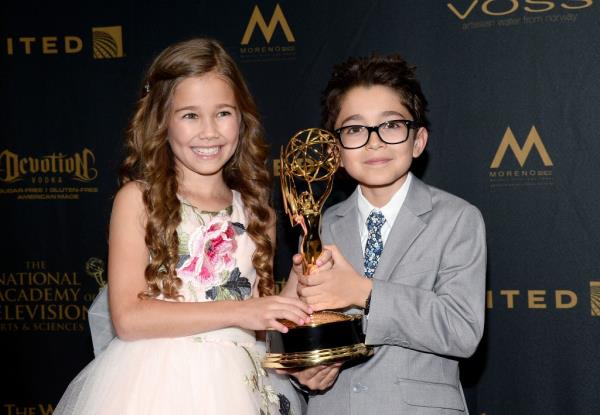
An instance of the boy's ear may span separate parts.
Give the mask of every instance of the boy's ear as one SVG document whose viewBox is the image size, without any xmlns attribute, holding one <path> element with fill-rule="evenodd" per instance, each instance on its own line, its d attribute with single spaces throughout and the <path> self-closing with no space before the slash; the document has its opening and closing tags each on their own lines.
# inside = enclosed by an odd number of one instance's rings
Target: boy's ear
<svg viewBox="0 0 600 415">
<path fill-rule="evenodd" d="M 413 144 L 413 148 L 412 152 L 413 158 L 418 158 L 422 154 L 425 149 L 428 139 L 428 130 L 424 127 L 420 127 L 417 132 Z"/>
</svg>

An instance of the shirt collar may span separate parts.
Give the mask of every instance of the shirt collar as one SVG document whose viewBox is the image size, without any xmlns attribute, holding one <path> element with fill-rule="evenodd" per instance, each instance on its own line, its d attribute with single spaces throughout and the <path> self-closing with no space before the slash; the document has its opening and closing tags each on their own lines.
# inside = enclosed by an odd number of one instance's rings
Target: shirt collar
<svg viewBox="0 0 600 415">
<path fill-rule="evenodd" d="M 381 208 L 377 208 L 370 203 L 365 197 L 362 192 L 360 185 L 358 187 L 358 194 L 357 203 L 358 207 L 359 223 L 364 226 L 368 217 L 372 210 L 376 209 L 382 212 L 386 220 L 386 224 L 392 227 L 399 212 L 406 198 L 412 179 L 412 173 L 409 172 L 404 183 L 392 197 L 388 203 Z"/>
</svg>

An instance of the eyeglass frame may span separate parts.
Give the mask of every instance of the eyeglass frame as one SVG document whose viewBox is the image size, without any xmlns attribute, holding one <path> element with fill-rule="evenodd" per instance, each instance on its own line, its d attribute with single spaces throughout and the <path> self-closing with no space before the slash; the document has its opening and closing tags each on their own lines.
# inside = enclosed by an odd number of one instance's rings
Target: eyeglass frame
<svg viewBox="0 0 600 415">
<path fill-rule="evenodd" d="M 383 143 L 391 145 L 400 144 L 405 142 L 409 139 L 411 129 L 417 129 L 423 125 L 418 121 L 413 120 L 397 119 L 383 122 L 380 124 L 375 126 L 357 125 L 346 125 L 334 130 L 336 137 L 339 141 L 341 146 L 345 149 L 357 149 L 361 148 L 365 146 L 369 143 L 372 132 L 376 133 L 378 137 Z M 394 122 L 400 122 L 404 124 L 407 128 L 407 134 L 405 139 L 401 141 L 395 142 L 389 142 L 382 138 L 381 133 L 380 135 L 379 130 L 383 125 Z M 359 127 L 366 128 L 368 133 L 367 138 L 363 144 L 357 147 L 348 147 L 343 144 L 341 137 L 341 131 L 351 127 Z"/>
</svg>

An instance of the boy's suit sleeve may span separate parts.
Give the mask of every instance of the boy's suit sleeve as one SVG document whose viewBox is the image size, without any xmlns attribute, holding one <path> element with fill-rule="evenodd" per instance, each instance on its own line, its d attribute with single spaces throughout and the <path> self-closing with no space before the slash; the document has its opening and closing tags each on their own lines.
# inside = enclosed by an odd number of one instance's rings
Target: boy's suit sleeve
<svg viewBox="0 0 600 415">
<path fill-rule="evenodd" d="M 453 228 L 439 250 L 441 256 L 434 285 L 432 290 L 402 283 L 402 277 L 392 275 L 387 281 L 374 279 L 370 310 L 366 326 L 366 343 L 370 345 L 396 345 L 417 350 L 448 356 L 467 357 L 473 354 L 482 336 L 484 323 L 486 256 L 486 248 L 484 223 L 480 213 L 474 206 L 465 204 L 453 219 Z"/>
</svg>

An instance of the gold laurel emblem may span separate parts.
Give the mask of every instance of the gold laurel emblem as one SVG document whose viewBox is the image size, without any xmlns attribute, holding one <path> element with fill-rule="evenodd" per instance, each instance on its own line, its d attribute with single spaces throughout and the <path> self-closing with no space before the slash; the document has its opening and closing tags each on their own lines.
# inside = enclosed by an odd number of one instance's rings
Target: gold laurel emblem
<svg viewBox="0 0 600 415">
<path fill-rule="evenodd" d="M 600 281 L 590 281 L 590 286 L 591 308 L 591 316 L 600 316 Z"/>
<path fill-rule="evenodd" d="M 97 27 L 92 29 L 93 37 L 93 57 L 96 59 L 110 59 L 123 57 L 122 26 L 112 26 L 110 27 Z"/>
<path fill-rule="evenodd" d="M 105 266 L 104 261 L 98 258 L 93 257 L 89 258 L 85 265 L 85 270 L 87 274 L 95 279 L 100 289 L 106 285 L 106 281 L 104 280 L 103 275 L 105 270 Z"/>
</svg>

